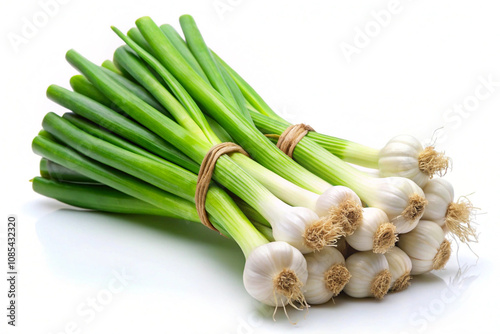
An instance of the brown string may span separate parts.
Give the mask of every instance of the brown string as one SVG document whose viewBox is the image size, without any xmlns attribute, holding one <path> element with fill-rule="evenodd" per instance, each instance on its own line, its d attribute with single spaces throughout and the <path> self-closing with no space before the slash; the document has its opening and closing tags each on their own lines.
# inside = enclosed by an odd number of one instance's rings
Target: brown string
<svg viewBox="0 0 500 334">
<path fill-rule="evenodd" d="M 223 142 L 212 147 L 203 159 L 198 176 L 195 194 L 195 201 L 196 209 L 202 224 L 211 229 L 217 231 L 217 230 L 209 220 L 205 207 L 207 193 L 209 189 L 212 176 L 214 170 L 218 159 L 221 155 L 237 152 L 247 155 L 249 154 L 243 150 L 240 146 L 231 142 Z"/>
<path fill-rule="evenodd" d="M 293 153 L 295 148 L 302 138 L 310 131 L 315 131 L 311 126 L 301 123 L 300 124 L 290 125 L 281 135 L 277 143 L 277 147 L 291 158 L 293 158 Z"/>
</svg>

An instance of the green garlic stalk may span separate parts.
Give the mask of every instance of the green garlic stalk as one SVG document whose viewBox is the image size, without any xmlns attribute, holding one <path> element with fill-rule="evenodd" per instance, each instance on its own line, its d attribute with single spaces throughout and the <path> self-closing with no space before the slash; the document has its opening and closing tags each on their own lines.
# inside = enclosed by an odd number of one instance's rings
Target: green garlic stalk
<svg viewBox="0 0 500 334">
<path fill-rule="evenodd" d="M 294 152 L 294 159 L 300 164 L 332 184 L 341 185 L 351 188 L 366 204 L 383 209 L 396 226 L 398 233 L 406 233 L 415 227 L 424 210 L 426 202 L 423 192 L 415 183 L 407 179 L 395 177 L 381 179 L 369 177 L 328 152 L 306 136 L 299 142 Z M 145 17 L 136 21 L 137 26 L 158 59 L 177 79 L 207 112 L 241 145 L 250 152 L 255 159 L 278 174 L 283 173 L 285 162 L 276 158 L 279 154 L 273 159 L 261 156 L 265 154 L 269 155 L 277 149 L 273 145 L 269 146 L 270 142 L 260 141 L 261 135 L 255 132 L 253 125 L 229 103 L 223 99 L 220 93 L 202 79 L 190 66 L 181 54 L 150 18 Z M 286 122 L 277 133 L 282 133 L 287 127 Z M 282 176 L 294 182 L 290 174 Z M 199 48 L 207 47 L 200 43 Z"/>
<path fill-rule="evenodd" d="M 84 176 L 46 159 L 41 159 L 56 169 L 51 169 L 47 177 L 35 177 L 32 181 L 32 187 L 35 192 L 44 196 L 55 199 L 63 203 L 73 206 L 86 209 L 105 212 L 125 214 L 130 214 L 151 215 L 177 219 L 187 220 L 200 223 L 199 217 L 194 204 L 178 197 L 177 202 L 175 206 L 176 210 L 166 210 L 135 198 L 102 184 L 90 179 L 94 183 L 80 183 L 81 178 L 85 178 Z M 252 218 L 245 214 L 256 228 L 261 233 L 270 241 L 273 241 L 270 227 L 254 222 Z M 227 234 L 218 223 L 221 234 L 228 236 L 228 232 Z M 179 210 L 180 206 L 184 209 Z"/>
<path fill-rule="evenodd" d="M 297 301 L 303 305 L 302 285 L 307 281 L 307 264 L 301 252 L 284 242 L 269 242 L 263 235 L 259 233 L 223 190 L 215 186 L 211 186 L 207 196 L 206 208 L 215 227 L 227 232 L 239 245 L 247 259 L 243 276 L 243 280 L 248 293 L 261 302 L 278 307 Z M 72 148 L 77 149 L 95 157 L 96 145 L 111 147 L 105 141 L 95 142 L 90 138 L 82 134 L 80 130 L 61 118 L 49 113 L 44 120 L 44 126 L 52 132 L 49 136 L 42 134 L 34 138 L 32 146 L 35 153 L 115 189 L 180 216 L 184 212 L 189 212 L 179 199 L 172 194 L 116 169 L 90 159 Z M 162 175 L 163 184 L 170 183 L 171 188 L 177 191 L 192 202 L 194 198 L 194 190 L 183 177 L 188 177 L 190 172 L 178 169 L 176 173 Z M 135 161 L 125 162 L 122 158 L 133 154 L 118 150 L 121 155 L 115 156 L 112 149 L 108 151 L 107 159 L 116 159 L 123 168 L 126 164 L 129 170 L 146 168 L 139 155 L 134 154 Z M 52 141 L 51 136 L 57 137 L 57 141 Z M 255 268 L 262 268 L 257 274 Z"/>
</svg>

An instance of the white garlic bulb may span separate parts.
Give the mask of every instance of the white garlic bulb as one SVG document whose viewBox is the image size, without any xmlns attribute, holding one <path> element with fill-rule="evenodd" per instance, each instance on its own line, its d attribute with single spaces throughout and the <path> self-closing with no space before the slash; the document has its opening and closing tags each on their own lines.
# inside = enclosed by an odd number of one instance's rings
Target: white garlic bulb
<svg viewBox="0 0 500 334">
<path fill-rule="evenodd" d="M 378 165 L 381 177 L 397 176 L 407 178 L 413 180 L 418 186 L 423 187 L 435 173 L 441 175 L 446 172 L 450 160 L 441 153 L 436 152 L 432 146 L 427 147 L 424 149 L 420 142 L 414 137 L 407 135 L 400 135 L 391 139 L 379 153 L 379 158 Z"/>
<path fill-rule="evenodd" d="M 358 251 L 369 251 L 371 250 L 376 253 L 384 253 L 389 249 L 394 246 L 397 239 L 395 225 L 390 222 L 385 212 L 377 208 L 363 208 L 363 218 L 359 227 L 352 235 L 346 236 L 346 242 Z"/>
<path fill-rule="evenodd" d="M 432 221 L 443 227 L 445 223 L 445 219 L 449 204 L 453 202 L 454 196 L 454 190 L 451 183 L 442 178 L 436 178 L 429 181 L 423 189 L 426 196 L 429 202 L 423 213 L 422 219 Z"/>
<path fill-rule="evenodd" d="M 422 215 L 427 204 L 423 190 L 412 181 L 408 179 L 400 177 L 388 177 L 384 178 L 370 178 L 366 180 L 367 184 L 372 190 L 363 194 L 363 199 L 369 206 L 381 209 L 386 213 L 390 220 L 396 227 L 396 233 L 406 233 L 410 231 L 415 227 Z"/>
<path fill-rule="evenodd" d="M 432 221 L 436 223 L 459 238 L 462 242 L 477 241 L 476 231 L 471 225 L 471 215 L 473 208 L 470 202 L 466 200 L 457 202 L 453 202 L 454 198 L 454 189 L 450 182 L 442 178 L 436 178 L 429 181 L 423 189 L 426 197 L 429 202 L 423 213 L 422 219 Z"/>
<path fill-rule="evenodd" d="M 308 279 L 304 289 L 304 295 L 308 304 L 321 304 L 326 302 L 339 294 L 347 283 L 351 276 L 345 265 L 345 260 L 341 253 L 334 247 L 326 247 L 323 250 L 305 255 L 308 271 Z"/>
<path fill-rule="evenodd" d="M 362 218 L 362 203 L 358 195 L 351 189 L 343 186 L 332 186 L 320 195 L 316 203 L 316 207 L 315 212 L 321 217 L 326 217 L 332 224 L 341 226 L 343 232 L 347 235 L 351 234 L 359 225 Z"/>
<path fill-rule="evenodd" d="M 381 300 L 387 293 L 389 289 L 391 281 L 391 275 L 389 269 L 389 265 L 384 255 L 371 252 L 359 252 L 351 255 L 346 261 L 346 266 L 352 276 L 348 283 L 344 288 L 344 292 L 349 296 L 357 298 L 374 297 Z"/>
<path fill-rule="evenodd" d="M 340 231 L 319 217 L 316 213 L 309 209 L 301 207 L 293 207 L 286 205 L 281 206 L 276 205 L 264 214 L 272 226 L 274 240 L 283 241 L 288 243 L 305 254 L 310 252 L 319 250 L 328 245 L 334 244 L 340 235 Z"/>
<path fill-rule="evenodd" d="M 402 249 L 410 258 L 412 263 L 411 275 L 418 275 L 443 268 L 449 259 L 451 252 L 451 247 L 449 241 L 445 239 L 444 231 L 437 223 L 426 220 L 420 220 L 416 228 L 410 232 L 399 236 L 398 247 Z"/>
<path fill-rule="evenodd" d="M 389 270 L 391 274 L 391 280 L 390 289 L 395 292 L 401 291 L 406 289 L 410 284 L 410 280 L 411 278 L 410 273 L 412 268 L 412 264 L 411 260 L 407 254 L 402 250 L 398 247 L 394 247 L 387 251 L 384 255 L 388 262 L 389 266 Z"/>
<path fill-rule="evenodd" d="M 306 306 L 302 288 L 307 281 L 308 276 L 307 263 L 304 257 L 298 250 L 286 243 L 278 241 L 269 243 L 258 247 L 251 252 L 246 261 L 243 277 L 244 286 L 249 294 L 254 298 L 267 305 L 274 306 L 283 307 L 290 303 L 297 303 L 302 306 Z"/>
</svg>

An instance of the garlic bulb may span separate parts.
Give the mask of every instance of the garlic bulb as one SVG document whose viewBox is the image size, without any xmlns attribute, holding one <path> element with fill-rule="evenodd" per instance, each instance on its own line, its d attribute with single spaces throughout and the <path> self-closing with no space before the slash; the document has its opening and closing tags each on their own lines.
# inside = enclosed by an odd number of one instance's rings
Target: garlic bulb
<svg viewBox="0 0 500 334">
<path fill-rule="evenodd" d="M 345 260 L 341 253 L 336 249 L 332 247 L 326 247 L 323 250 L 305 255 L 307 263 L 308 275 L 308 279 L 304 289 L 304 296 L 308 304 L 321 304 L 326 302 L 339 294 L 347 283 L 351 276 L 345 265 Z"/>
<path fill-rule="evenodd" d="M 397 247 L 393 247 L 388 251 L 384 254 L 389 265 L 389 270 L 391 274 L 391 280 L 390 289 L 395 292 L 398 292 L 406 289 L 410 284 L 411 277 L 410 274 L 412 267 L 412 263 L 410 258 L 404 251 Z"/>
<path fill-rule="evenodd" d="M 243 275 L 243 279 L 244 285 L 248 293 L 254 298 L 267 305 L 279 307 L 296 302 L 301 306 L 307 306 L 305 301 L 302 289 L 308 278 L 307 263 L 304 257 L 298 250 L 286 243 L 277 241 L 265 244 L 254 249 L 247 258 Z"/>
<path fill-rule="evenodd" d="M 426 220 L 421 220 L 415 229 L 408 233 L 399 236 L 398 246 L 410 257 L 412 264 L 411 274 L 416 275 L 423 274 L 435 270 L 442 269 L 449 259 L 451 254 L 451 247 L 449 241 L 445 239 L 444 231 L 437 223 Z"/>
<path fill-rule="evenodd" d="M 433 221 L 450 232 L 455 235 L 463 242 L 477 241 L 476 231 L 471 225 L 471 215 L 473 208 L 470 202 L 466 200 L 458 202 L 453 202 L 454 198 L 454 189 L 450 182 L 442 178 L 437 178 L 429 181 L 423 189 L 426 197 L 429 203 L 424 212 L 422 219 Z"/>
<path fill-rule="evenodd" d="M 407 135 L 400 135 L 391 139 L 380 152 L 379 157 L 378 165 L 381 177 L 398 176 L 407 178 L 413 180 L 418 186 L 422 187 L 436 174 L 441 175 L 446 173 L 449 162 L 449 158 L 445 157 L 443 153 L 439 153 L 435 151 L 434 147 L 430 146 L 424 149 L 420 142 L 414 137 Z"/>
<path fill-rule="evenodd" d="M 352 235 L 346 236 L 346 242 L 358 251 L 368 251 L 372 250 L 376 253 L 384 253 L 389 249 L 394 246 L 397 239 L 396 232 L 395 234 L 396 228 L 394 224 L 390 223 L 388 217 L 383 210 L 376 208 L 363 208 L 363 218 L 359 227 Z"/>
<path fill-rule="evenodd" d="M 341 227 L 330 224 L 324 218 L 320 219 L 318 215 L 313 211 L 309 209 L 301 207 L 292 207 L 280 201 L 264 203 L 267 207 L 262 215 L 268 220 L 272 227 L 274 240 L 283 241 L 288 243 L 300 251 L 305 254 L 313 251 L 317 251 L 328 245 L 333 245 L 341 235 Z"/>
<path fill-rule="evenodd" d="M 387 293 L 389 289 L 391 281 L 391 275 L 389 269 L 389 265 L 384 255 L 371 252 L 358 252 L 350 256 L 346 261 L 346 266 L 352 276 L 348 283 L 344 288 L 344 292 L 348 295 L 355 298 L 374 297 L 381 300 Z"/>
<path fill-rule="evenodd" d="M 396 227 L 396 233 L 406 233 L 412 230 L 417 224 L 422 215 L 427 204 L 423 190 L 412 181 L 408 179 L 400 177 L 387 177 L 385 178 L 367 178 L 366 183 L 373 190 L 364 194 L 363 200 L 370 206 L 381 209 L 386 213 L 390 220 Z"/>
<path fill-rule="evenodd" d="M 351 189 L 343 186 L 332 186 L 320 195 L 316 203 L 316 213 L 321 217 L 325 216 L 332 224 L 341 226 L 342 229 L 345 235 L 352 234 L 358 227 L 362 218 L 362 203 L 358 195 Z"/>
</svg>

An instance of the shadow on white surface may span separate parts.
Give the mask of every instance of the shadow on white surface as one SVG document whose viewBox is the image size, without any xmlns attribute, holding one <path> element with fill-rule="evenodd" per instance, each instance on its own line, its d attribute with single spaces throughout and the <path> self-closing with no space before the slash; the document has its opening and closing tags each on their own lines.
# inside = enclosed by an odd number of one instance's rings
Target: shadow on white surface
<svg viewBox="0 0 500 334">
<path fill-rule="evenodd" d="M 45 251 L 49 267 L 57 274 L 79 281 L 93 281 L 107 277 L 111 268 L 125 267 L 146 280 L 144 286 L 165 286 L 165 281 L 176 275 L 168 270 L 175 264 L 189 266 L 192 259 L 192 265 L 198 265 L 201 259 L 208 265 L 217 264 L 225 270 L 224 275 L 231 275 L 240 281 L 244 264 L 244 257 L 237 245 L 231 240 L 221 236 L 198 223 L 155 216 L 139 215 L 125 215 L 68 209 L 59 209 L 40 218 L 36 224 L 36 231 Z M 169 277 L 164 277 L 165 271 Z"/>
</svg>

